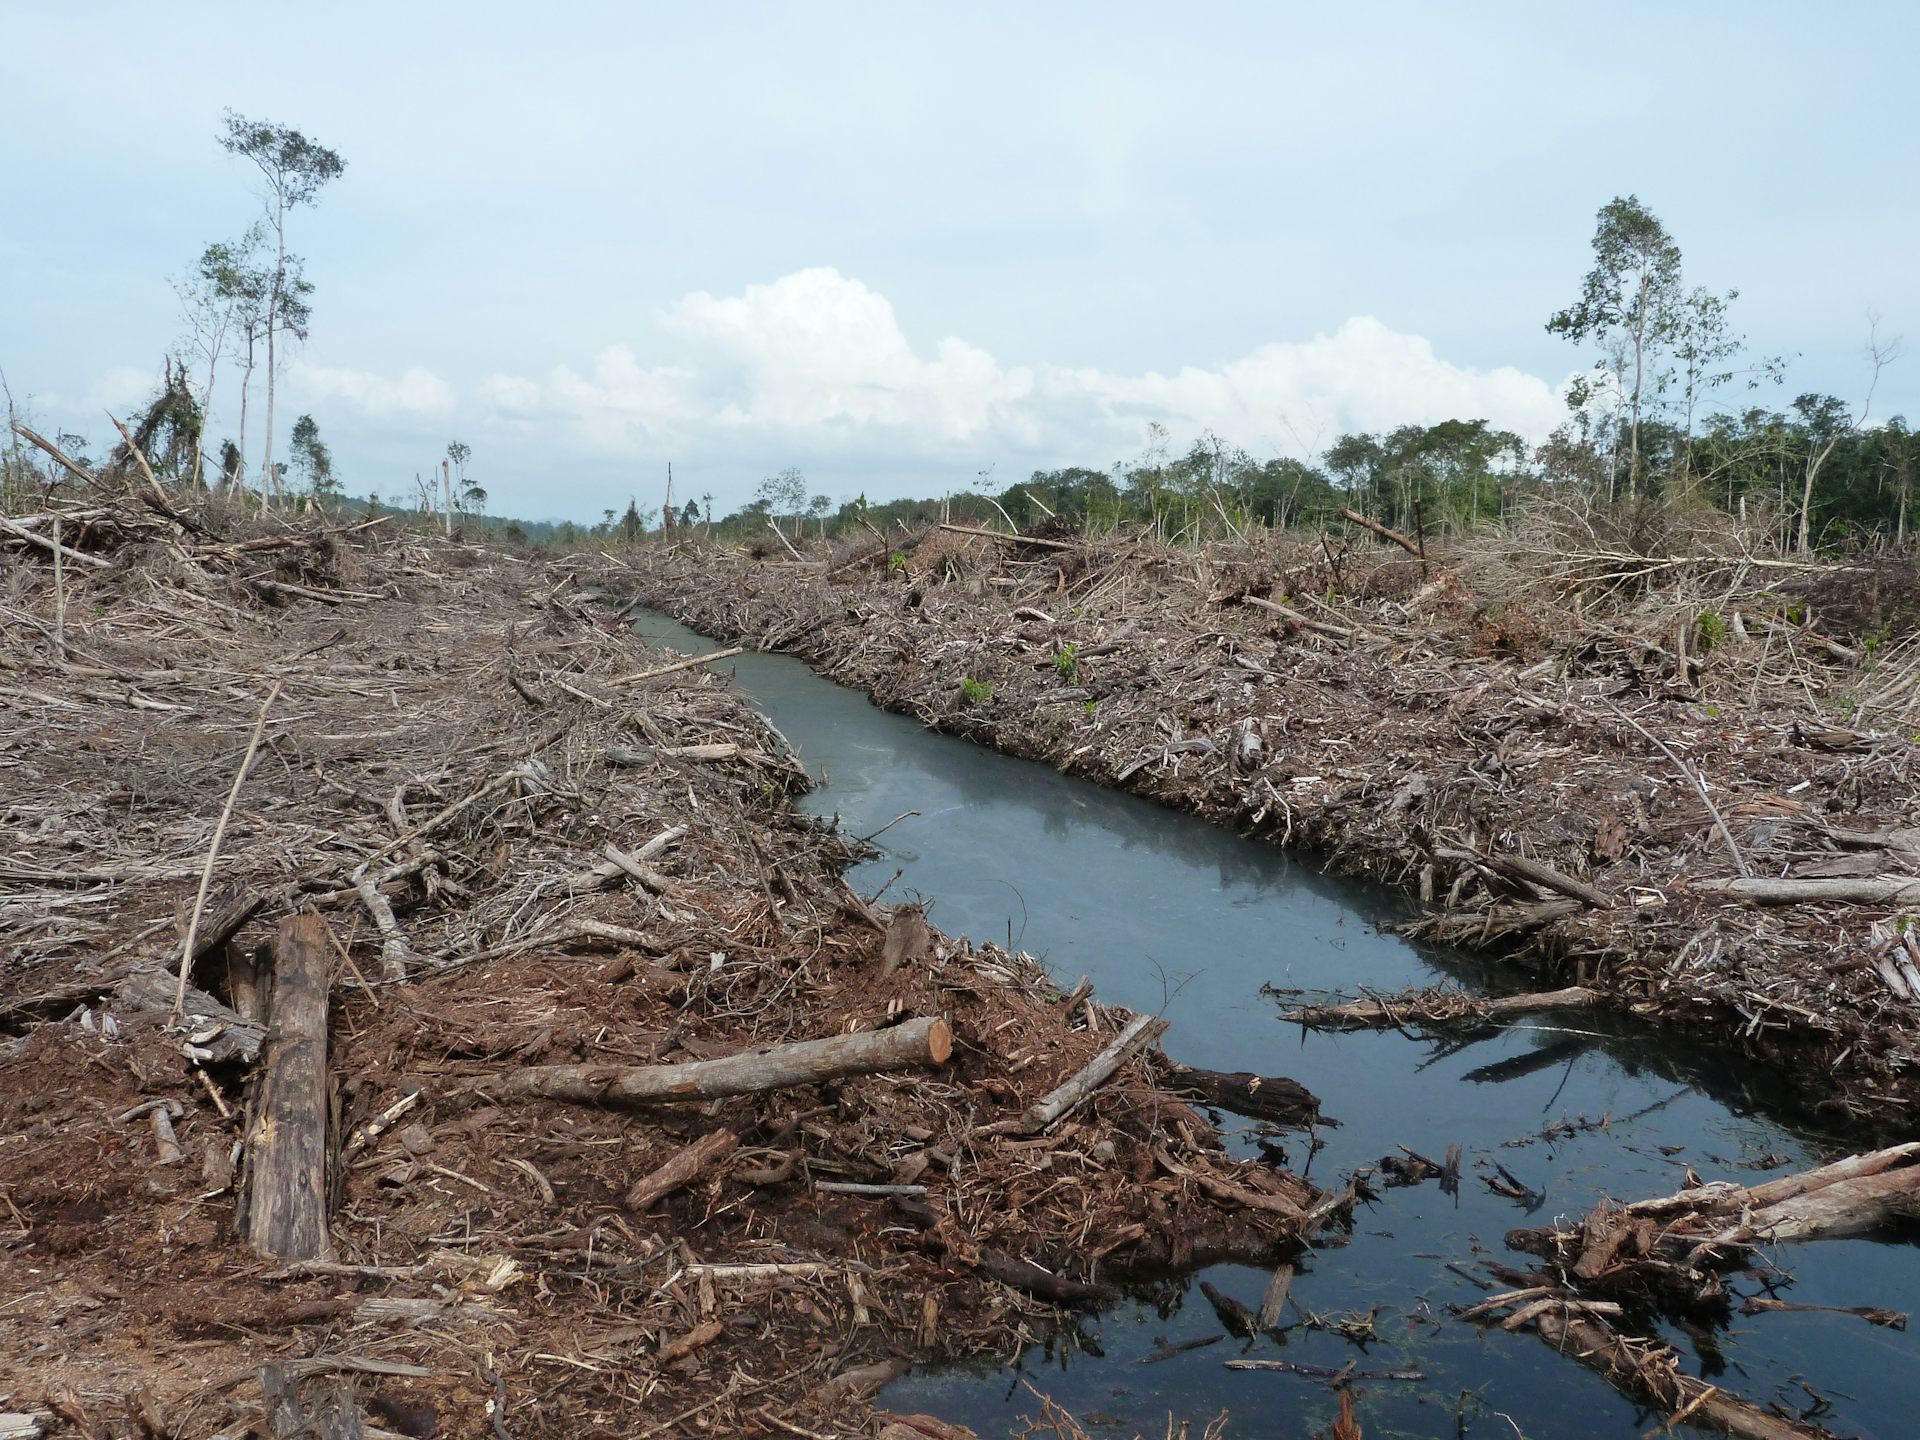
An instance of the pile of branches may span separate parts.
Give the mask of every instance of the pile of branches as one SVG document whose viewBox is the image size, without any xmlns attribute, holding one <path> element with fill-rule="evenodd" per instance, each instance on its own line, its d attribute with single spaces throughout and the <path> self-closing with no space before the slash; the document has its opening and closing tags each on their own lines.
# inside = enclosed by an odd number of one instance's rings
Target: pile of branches
<svg viewBox="0 0 1920 1440">
<path fill-rule="evenodd" d="M 1520 557 L 1507 540 L 1426 545 L 1357 514 L 1343 536 L 1256 535 L 1245 544 L 1176 549 L 1136 537 L 1054 539 L 951 526 L 873 538 L 824 557 L 767 561 L 693 542 L 632 553 L 603 576 L 710 636 L 800 654 L 826 673 L 931 726 L 1153 798 L 1401 889 L 1421 902 L 1415 935 L 1525 958 L 1535 977 L 1774 1059 L 1808 1099 L 1862 1124 L 1894 1124 L 1920 1096 L 1920 996 L 1886 939 L 1920 897 L 1920 792 L 1910 731 L 1892 725 L 1918 690 L 1827 631 L 1779 587 L 1807 567 L 1784 556 L 1665 552 L 1636 594 Z M 1712 574 L 1717 591 L 1670 578 Z"/>
<path fill-rule="evenodd" d="M 564 569 L 366 526 L 289 525 L 246 536 L 133 494 L 14 519 L 0 662 L 0 761 L 10 780 L 0 961 L 0 1281 L 10 1394 L 91 1435 L 125 1424 L 168 1435 L 331 1426 L 364 1412 L 393 1434 L 503 1427 L 515 1436 L 664 1432 L 697 1418 L 724 1434 L 884 1423 L 854 1403 L 918 1358 L 1009 1352 L 1062 1308 L 1109 1303 L 1134 1269 L 1287 1256 L 1341 1207 L 1285 1171 L 1228 1156 L 1210 1121 L 1162 1082 L 1155 1021 L 1057 990 L 1028 958 L 948 940 L 910 908 L 872 905 L 838 878 L 853 848 L 785 803 L 808 782 L 782 739 L 710 670 L 647 650 Z"/>
</svg>

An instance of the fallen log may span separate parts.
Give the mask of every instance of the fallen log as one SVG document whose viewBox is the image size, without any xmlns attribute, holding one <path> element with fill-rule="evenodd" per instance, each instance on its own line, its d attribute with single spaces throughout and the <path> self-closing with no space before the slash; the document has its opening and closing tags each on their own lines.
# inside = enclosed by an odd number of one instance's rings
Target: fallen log
<svg viewBox="0 0 1920 1440">
<path fill-rule="evenodd" d="M 1694 887 L 1699 893 L 1720 895 L 1758 906 L 1786 905 L 1806 903 L 1838 903 L 1884 906 L 1920 903 L 1920 879 L 1910 875 L 1889 875 L 1885 876 L 1823 878 L 1751 877 L 1699 883 Z"/>
<path fill-rule="evenodd" d="M 1680 1371 L 1678 1354 L 1662 1343 L 1619 1335 L 1601 1320 L 1552 1305 L 1534 1317 L 1535 1334 L 1558 1352 L 1569 1355 L 1603 1375 L 1615 1388 L 1642 1402 L 1653 1404 L 1671 1418 L 1746 1440 L 1831 1440 L 1831 1433 L 1820 1426 L 1785 1419 Z"/>
<path fill-rule="evenodd" d="M 1243 1117 L 1262 1119 L 1285 1126 L 1304 1127 L 1319 1123 L 1338 1124 L 1321 1118 L 1318 1098 L 1297 1082 L 1287 1077 L 1265 1077 L 1247 1072 L 1221 1072 L 1175 1065 L 1166 1072 L 1165 1087 L 1173 1091 L 1198 1096 L 1207 1104 Z"/>
<path fill-rule="evenodd" d="M 1341 518 L 1399 546 L 1410 554 L 1423 560 L 1427 559 L 1421 546 L 1409 538 L 1385 525 L 1347 507 L 1341 507 L 1338 512 Z"/>
<path fill-rule="evenodd" d="M 145 968 L 132 971 L 121 979 L 112 991 L 113 1004 L 128 1012 L 173 1018 L 177 998 L 181 1001 L 180 1017 L 187 1030 L 183 1048 L 190 1058 L 203 1063 L 250 1062 L 260 1054 L 266 1027 L 249 1021 L 207 993 L 191 985 L 180 995 L 176 973 Z"/>
<path fill-rule="evenodd" d="M 1134 1018 L 1113 1041 L 1080 1071 L 1052 1092 L 1029 1107 L 1022 1121 L 1027 1133 L 1036 1133 L 1047 1128 L 1082 1103 L 1114 1074 L 1127 1057 L 1159 1036 L 1167 1027 L 1167 1021 L 1151 1015 L 1141 1015 Z"/>
<path fill-rule="evenodd" d="M 707 1060 L 656 1066 L 559 1065 L 531 1067 L 481 1080 L 476 1089 L 494 1099 L 553 1099 L 587 1104 L 644 1105 L 749 1094 L 852 1076 L 944 1064 L 952 1053 L 951 1029 L 942 1018 L 919 1018 L 885 1029 L 792 1043 Z"/>
<path fill-rule="evenodd" d="M 643 1211 L 671 1192 L 691 1182 L 734 1151 L 739 1143 L 738 1134 L 722 1129 L 710 1133 L 682 1149 L 666 1162 L 633 1184 L 624 1197 L 625 1208 L 634 1211 Z"/>
<path fill-rule="evenodd" d="M 1430 1025 L 1497 1020 L 1557 1009 L 1596 1005 L 1602 997 L 1596 991 L 1576 986 L 1554 991 L 1495 997 L 1470 995 L 1458 990 L 1444 987 L 1327 1006 L 1301 1006 L 1285 1012 L 1281 1018 L 1312 1028 L 1343 1029 L 1400 1027 L 1410 1024 Z"/>
<path fill-rule="evenodd" d="M 1611 908 L 1614 899 L 1595 887 L 1537 860 L 1514 854 L 1495 855 L 1476 850 L 1437 846 L 1433 853 L 1439 859 L 1468 863 L 1491 870 L 1509 879 L 1576 899 L 1589 906 L 1602 909 Z"/>
<path fill-rule="evenodd" d="M 978 527 L 941 523 L 937 528 L 943 531 L 975 537 L 992 539 L 1008 544 L 1058 550 L 1072 550 L 1081 548 L 1078 543 L 1012 533 L 1006 533 Z"/>
<path fill-rule="evenodd" d="M 274 968 L 269 1030 L 255 1123 L 248 1137 L 249 1173 L 246 1231 L 251 1248 L 263 1256 L 294 1260 L 323 1260 L 332 1258 L 326 1211 L 328 1088 L 328 999 L 331 938 L 322 919 L 312 914 L 298 914 L 281 921 L 273 946 Z"/>
<path fill-rule="evenodd" d="M 1112 1286 L 1077 1281 L 1062 1277 L 1032 1262 L 982 1247 L 976 1268 L 997 1281 L 1056 1304 L 1074 1306 L 1110 1303 L 1120 1298 L 1120 1292 Z"/>
<path fill-rule="evenodd" d="M 661 677 L 698 666 L 719 661 L 742 654 L 745 647 L 734 646 L 623 676 L 608 679 L 603 683 L 616 687 L 626 686 Z"/>
</svg>

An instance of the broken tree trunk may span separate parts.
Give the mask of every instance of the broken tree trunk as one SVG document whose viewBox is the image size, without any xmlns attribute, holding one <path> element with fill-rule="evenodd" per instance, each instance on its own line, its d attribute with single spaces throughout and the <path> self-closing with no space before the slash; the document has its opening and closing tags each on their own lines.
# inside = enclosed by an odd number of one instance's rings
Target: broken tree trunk
<svg viewBox="0 0 1920 1440">
<path fill-rule="evenodd" d="M 1818 1426 L 1786 1420 L 1680 1371 L 1676 1352 L 1657 1341 L 1629 1339 L 1599 1320 L 1555 1305 L 1536 1316 L 1535 1331 L 1545 1343 L 1601 1373 L 1616 1388 L 1640 1400 L 1652 1403 L 1671 1417 L 1746 1440 L 1826 1440 L 1831 1433 Z"/>
<path fill-rule="evenodd" d="M 1320 1122 L 1319 1099 L 1297 1082 L 1285 1077 L 1265 1077 L 1247 1072 L 1226 1073 L 1175 1065 L 1166 1072 L 1166 1089 L 1199 1096 L 1205 1103 L 1240 1116 L 1267 1120 L 1281 1125 L 1300 1127 Z"/>
<path fill-rule="evenodd" d="M 734 1151 L 739 1143 L 739 1135 L 725 1129 L 711 1132 L 683 1148 L 664 1164 L 634 1183 L 625 1195 L 625 1205 L 628 1210 L 642 1211 L 673 1191 L 691 1182 Z"/>
<path fill-rule="evenodd" d="M 263 1256 L 292 1260 L 331 1259 L 327 1220 L 328 1032 L 329 958 L 333 947 L 324 922 L 313 914 L 299 914 L 281 921 L 275 941 L 269 1034 L 256 1121 L 248 1140 L 250 1167 L 247 1231 L 250 1246 Z"/>
<path fill-rule="evenodd" d="M 553 1099 L 593 1104 L 643 1105 L 747 1094 L 852 1076 L 942 1064 L 951 1056 L 952 1038 L 948 1024 L 939 1018 L 920 1018 L 890 1028 L 793 1043 L 707 1060 L 660 1066 L 557 1065 L 526 1068 L 486 1079 L 477 1088 L 495 1099 Z"/>
<path fill-rule="evenodd" d="M 1434 1024 L 1496 1020 L 1556 1009 L 1589 1006 L 1600 1002 L 1600 994 L 1584 987 L 1568 987 L 1561 990 L 1500 997 L 1482 997 L 1447 988 L 1408 992 L 1390 997 L 1371 997 L 1342 1005 L 1297 1007 L 1284 1013 L 1281 1018 L 1314 1028 L 1340 1029 L 1359 1028 L 1390 1028 L 1413 1024 Z"/>
</svg>

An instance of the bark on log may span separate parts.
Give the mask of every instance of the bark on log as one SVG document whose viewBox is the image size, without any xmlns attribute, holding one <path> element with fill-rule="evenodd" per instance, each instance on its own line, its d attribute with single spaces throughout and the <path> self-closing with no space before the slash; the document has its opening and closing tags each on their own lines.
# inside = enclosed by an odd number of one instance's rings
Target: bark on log
<svg viewBox="0 0 1920 1440">
<path fill-rule="evenodd" d="M 1240 1116 L 1267 1120 L 1283 1125 L 1301 1127 L 1320 1122 L 1319 1100 L 1296 1081 L 1285 1077 L 1264 1077 L 1247 1072 L 1220 1072 L 1174 1065 L 1167 1073 L 1166 1084 L 1170 1090 L 1198 1095 L 1208 1104 Z"/>
<path fill-rule="evenodd" d="M 1906 874 L 1870 877 L 1812 878 L 1779 878 L 1756 877 L 1697 883 L 1695 889 L 1702 894 L 1721 895 L 1759 906 L 1810 903 L 1844 903 L 1877 906 L 1920 904 L 1920 879 Z"/>
<path fill-rule="evenodd" d="M 1112 1286 L 1075 1281 L 1057 1275 L 1032 1262 L 982 1247 L 979 1252 L 978 1269 L 997 1281 L 1056 1304 L 1078 1306 L 1112 1302 L 1120 1298 L 1120 1292 Z"/>
<path fill-rule="evenodd" d="M 1136 1017 L 1121 1033 L 1076 1075 L 1027 1110 L 1023 1123 L 1029 1134 L 1044 1130 L 1081 1103 L 1115 1073 L 1128 1056 L 1158 1037 L 1167 1027 L 1167 1022 L 1151 1014 Z"/>
<path fill-rule="evenodd" d="M 738 1134 L 722 1129 L 708 1134 L 682 1149 L 665 1163 L 637 1181 L 627 1191 L 624 1201 L 627 1210 L 643 1211 L 669 1193 L 691 1182 L 734 1151 L 739 1143 Z"/>
<path fill-rule="evenodd" d="M 189 1029 L 187 1045 L 193 1058 L 207 1062 L 253 1061 L 261 1051 L 265 1030 L 261 1024 L 252 1023 L 205 992 L 190 986 L 183 997 L 182 1016 Z M 172 1017 L 178 987 L 175 973 L 143 968 L 126 975 L 113 990 L 113 1003 L 131 1012 Z"/>
<path fill-rule="evenodd" d="M 1433 1024 L 1494 1020 L 1536 1013 L 1547 1010 L 1599 1004 L 1600 994 L 1584 987 L 1568 987 L 1561 990 L 1500 997 L 1474 997 L 1458 991 L 1426 992 L 1390 997 L 1370 998 L 1342 1005 L 1298 1007 L 1283 1014 L 1282 1019 L 1317 1028 L 1385 1028 L 1408 1024 Z"/>
<path fill-rule="evenodd" d="M 302 913 L 281 921 L 274 945 L 274 979 L 270 1007 L 270 1032 L 256 1121 L 248 1142 L 251 1163 L 247 1223 L 248 1242 L 260 1255 L 291 1260 L 331 1259 L 326 1210 L 328 1095 L 328 1008 L 330 937 L 321 918 Z"/>
<path fill-rule="evenodd" d="M 486 1079 L 476 1088 L 495 1099 L 552 1099 L 592 1104 L 643 1105 L 747 1094 L 852 1076 L 942 1064 L 951 1056 L 952 1034 L 945 1020 L 923 1017 L 886 1029 L 793 1043 L 707 1060 L 668 1065 L 637 1067 L 570 1065 L 531 1067 Z"/>
<path fill-rule="evenodd" d="M 1449 847 L 1435 847 L 1436 858 L 1484 866 L 1508 878 L 1576 899 L 1595 908 L 1610 909 L 1614 902 L 1610 896 L 1587 883 L 1536 860 L 1513 854 L 1494 855 L 1479 851 Z"/>
<path fill-rule="evenodd" d="M 1781 1418 L 1680 1371 L 1672 1350 L 1653 1341 L 1633 1344 L 1599 1320 L 1551 1308 L 1536 1317 L 1536 1332 L 1546 1344 L 1599 1372 L 1618 1389 L 1636 1399 L 1652 1403 L 1670 1416 L 1685 1415 L 1689 1422 L 1746 1440 L 1826 1440 L 1830 1433 L 1818 1426 L 1801 1424 Z"/>
</svg>

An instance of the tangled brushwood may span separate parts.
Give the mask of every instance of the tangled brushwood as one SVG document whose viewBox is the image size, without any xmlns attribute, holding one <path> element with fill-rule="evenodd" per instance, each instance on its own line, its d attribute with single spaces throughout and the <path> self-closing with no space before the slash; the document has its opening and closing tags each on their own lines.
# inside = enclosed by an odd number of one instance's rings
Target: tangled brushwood
<svg viewBox="0 0 1920 1440">
<path fill-rule="evenodd" d="M 1920 725 L 1920 583 L 1910 556 L 1809 561 L 1770 552 L 1709 511 L 1599 512 L 1556 503 L 1485 539 L 1424 544 L 1350 511 L 1345 535 L 1258 534 L 1249 543 L 1198 547 L 949 526 L 855 542 L 794 562 L 692 544 L 637 550 L 602 566 L 609 581 L 710 635 L 792 652 L 923 722 L 1323 857 L 1331 868 L 1383 880 L 1418 898 L 1417 936 L 1522 956 L 1539 978 L 1592 990 L 1601 1001 L 1770 1057 L 1830 1119 L 1898 1129 L 1919 1097 L 1920 805 L 1914 736 Z"/>
<path fill-rule="evenodd" d="M 863 1398 L 917 1359 L 1012 1352 L 1066 1307 L 1105 1303 L 1132 1274 L 1228 1257 L 1269 1262 L 1342 1217 L 1340 1203 L 1273 1166 L 1232 1159 L 1152 1051 L 1159 1023 L 1056 989 L 1029 959 L 944 938 L 911 909 L 871 906 L 838 878 L 852 846 L 787 806 L 807 780 L 777 734 L 709 671 L 646 649 L 564 569 L 365 524 L 266 524 L 226 534 L 159 494 L 100 495 L 0 521 L 0 743 L 11 845 L 0 870 L 0 1345 L 6 1409 L 86 1435 L 376 1434 L 550 1437 L 954 1431 L 927 1417 L 880 1417 Z"/>
</svg>

